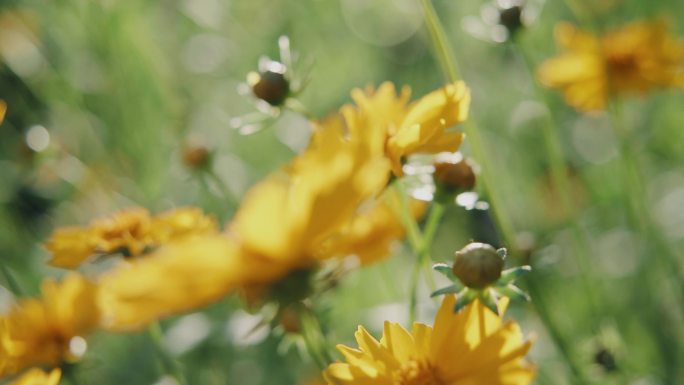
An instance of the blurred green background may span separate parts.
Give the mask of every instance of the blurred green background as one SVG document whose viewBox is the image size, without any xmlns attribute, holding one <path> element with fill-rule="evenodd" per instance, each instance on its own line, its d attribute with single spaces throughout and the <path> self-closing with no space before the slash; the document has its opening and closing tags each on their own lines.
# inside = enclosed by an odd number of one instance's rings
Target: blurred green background
<svg viewBox="0 0 684 385">
<path fill-rule="evenodd" d="M 308 111 L 320 119 L 350 100 L 349 90 L 387 80 L 412 87 L 414 99 L 444 83 L 424 27 L 419 2 L 414 0 L 173 0 L 151 1 L 78 0 L 62 1 L 5 0 L 0 7 L 0 96 L 9 106 L 0 133 L 0 256 L 26 293 L 37 294 L 41 278 L 65 273 L 45 265 L 46 255 L 40 244 L 56 226 L 83 224 L 127 206 L 140 205 L 157 212 L 183 205 L 199 206 L 223 220 L 229 220 L 247 189 L 307 145 L 309 125 L 303 116 L 287 110 L 260 131 L 246 137 L 230 126 L 238 118 L 259 113 L 252 96 L 243 92 L 246 73 L 256 70 L 261 55 L 278 60 L 278 37 L 287 34 L 298 57 L 296 71 L 310 78 L 299 98 Z M 535 65 L 556 53 L 551 30 L 558 20 L 577 21 L 577 14 L 563 1 L 528 1 L 532 23 L 517 35 L 516 44 L 495 42 L 502 33 L 489 19 L 490 2 L 436 0 L 435 4 L 473 95 L 472 116 L 485 138 L 493 174 L 521 239 L 528 244 L 541 302 L 570 345 L 570 352 L 592 384 L 684 384 L 684 321 L 682 317 L 681 274 L 648 267 L 660 256 L 627 225 L 617 143 L 607 115 L 581 115 L 565 105 L 559 93 L 537 91 L 521 52 Z M 259 320 L 241 310 L 238 299 L 230 298 L 203 311 L 164 321 L 166 343 L 182 363 L 190 384 L 298 384 L 317 374 L 314 364 L 287 345 L 297 339 L 280 333 L 248 332 Z M 665 239 L 678 250 L 684 240 L 684 92 L 672 89 L 624 102 L 624 119 L 636 145 L 647 188 L 648 204 Z M 361 322 L 377 332 L 385 319 L 406 322 L 411 255 L 400 247 L 393 259 L 350 274 L 319 304 L 332 343 L 349 342 Z M 84 362 L 78 369 L 86 384 L 173 384 L 162 373 L 147 334 L 94 335 Z M 600 28 L 649 17 L 667 16 L 676 35 L 684 36 L 682 0 L 572 1 L 581 14 L 591 14 Z M 517 304 L 509 313 L 537 338 L 530 359 L 539 366 L 538 384 L 573 384 L 573 379 L 532 304 Z M 436 241 L 434 260 L 445 261 L 472 238 L 496 237 L 487 229 L 492 217 L 486 211 L 470 210 L 450 205 Z M 577 212 L 565 213 L 552 187 L 540 127 L 551 116 L 572 171 L 573 194 L 581 205 Z M 592 247 L 590 267 L 603 301 L 592 307 L 582 290 L 567 217 L 577 218 Z M 213 154 L 213 169 L 228 190 L 184 164 L 183 153 L 194 146 L 206 146 Z M 425 287 L 420 319 L 430 323 L 435 308 Z M 8 290 L 1 291 L 4 308 L 12 301 Z M 604 363 L 614 358 L 615 368 Z"/>
</svg>

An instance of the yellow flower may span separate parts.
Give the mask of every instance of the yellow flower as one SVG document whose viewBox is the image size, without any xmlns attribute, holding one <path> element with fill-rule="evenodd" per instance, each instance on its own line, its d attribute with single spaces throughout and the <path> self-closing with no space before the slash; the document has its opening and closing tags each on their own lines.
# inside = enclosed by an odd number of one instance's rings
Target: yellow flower
<svg viewBox="0 0 684 385">
<path fill-rule="evenodd" d="M 684 45 L 671 35 L 666 24 L 660 20 L 633 23 L 612 31 L 601 37 L 580 30 L 568 23 L 560 23 L 556 26 L 555 35 L 557 44 L 564 52 L 542 64 L 538 72 L 539 82 L 548 87 L 561 89 L 568 104 L 582 111 L 604 110 L 610 96 L 630 94 L 643 94 L 653 88 L 662 87 L 684 87 Z"/>
<path fill-rule="evenodd" d="M 50 373 L 45 373 L 42 369 L 34 368 L 25 373 L 20 377 L 11 383 L 10 385 L 56 385 L 59 383 L 61 376 L 61 370 L 57 368 L 52 370 Z"/>
<path fill-rule="evenodd" d="M 107 329 L 130 329 L 137 328 L 157 319 L 208 304 L 236 290 L 262 294 L 292 271 L 313 268 L 318 262 L 319 251 L 323 246 L 323 242 L 349 223 L 362 203 L 379 194 L 386 184 L 389 176 L 389 162 L 383 157 L 373 156 L 366 143 L 360 140 L 347 140 L 335 124 L 324 126 L 307 150 L 293 160 L 289 165 L 267 177 L 248 192 L 229 228 L 229 234 L 204 236 L 168 244 L 143 258 L 122 265 L 103 276 L 100 282 L 104 324 Z"/>
<path fill-rule="evenodd" d="M 252 269 L 262 268 L 262 275 L 268 267 L 246 259 L 234 241 L 225 235 L 215 235 L 188 239 L 164 246 L 145 258 L 126 263 L 104 274 L 99 281 L 100 292 L 99 301 L 102 312 L 102 324 L 105 329 L 114 330 L 126 330 L 137 329 L 166 316 L 183 312 L 208 304 L 221 298 L 246 280 Z"/>
<path fill-rule="evenodd" d="M 352 219 L 350 223 L 344 227 L 337 233 L 324 242 L 324 248 L 321 253 L 324 258 L 332 255 L 337 256 L 356 255 L 363 265 L 378 261 L 390 255 L 392 244 L 404 238 L 405 232 L 398 210 L 400 210 L 399 200 L 397 194 L 394 190 L 389 190 L 367 207 L 363 207 Z M 422 217 L 427 207 L 425 202 L 413 199 L 410 204 L 411 214 L 416 220 Z"/>
<path fill-rule="evenodd" d="M 60 283 L 48 279 L 43 282 L 42 291 L 43 299 L 26 299 L 21 301 L 10 310 L 9 314 L 0 317 L 0 376 L 16 373 L 24 368 L 40 365 L 57 365 L 63 360 L 72 360 L 78 357 L 70 349 L 70 343 L 74 337 L 82 337 L 88 334 L 98 325 L 100 314 L 96 303 L 97 289 L 95 285 L 78 274 L 70 274 Z"/>
<path fill-rule="evenodd" d="M 66 268 L 75 268 L 93 254 L 109 254 L 121 252 L 126 256 L 136 256 L 146 253 L 151 249 L 172 241 L 205 234 L 213 234 L 218 232 L 218 225 L 214 219 L 206 216 L 198 208 L 179 208 L 159 215 L 155 217 L 151 217 L 148 211 L 142 208 L 131 208 L 120 212 L 108 218 L 93 221 L 89 227 L 74 227 L 57 229 L 45 244 L 46 249 L 52 253 L 52 259 L 48 262 L 54 266 Z"/>
<path fill-rule="evenodd" d="M 4 100 L 0 100 L 0 125 L 4 120 L 7 108 L 6 102 Z"/>
<path fill-rule="evenodd" d="M 415 102 L 408 104 L 410 89 L 405 86 L 397 96 L 393 83 L 385 82 L 376 90 L 369 88 L 365 91 L 359 89 L 352 91 L 352 96 L 360 111 L 370 117 L 364 130 L 380 130 L 386 139 L 382 149 L 390 161 L 395 175 L 402 176 L 402 161 L 411 154 L 422 153 L 455 152 L 459 147 L 464 135 L 460 132 L 448 132 L 447 129 L 467 119 L 470 102 L 470 91 L 461 80 L 434 91 Z"/>
<path fill-rule="evenodd" d="M 437 314 L 434 328 L 415 322 L 410 333 L 398 324 L 386 322 L 382 338 L 378 342 L 361 325 L 355 335 L 359 345 L 358 349 L 337 345 L 347 363 L 333 363 L 323 372 L 328 384 L 427 385 L 518 385 L 531 384 L 535 370 L 523 359 L 531 345 L 531 341 L 525 341 L 518 325 L 513 321 L 504 322 L 495 314 L 476 301 L 458 313 L 453 313 L 455 298 L 450 295 L 445 298 Z"/>
</svg>

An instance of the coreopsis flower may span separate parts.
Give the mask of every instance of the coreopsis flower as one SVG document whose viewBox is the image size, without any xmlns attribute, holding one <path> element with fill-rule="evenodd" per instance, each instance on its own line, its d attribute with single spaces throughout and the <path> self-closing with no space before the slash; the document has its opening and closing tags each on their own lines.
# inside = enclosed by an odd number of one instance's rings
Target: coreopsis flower
<svg viewBox="0 0 684 385">
<path fill-rule="evenodd" d="M 253 269 L 258 269 L 263 275 L 270 268 L 244 258 L 237 244 L 227 236 L 219 234 L 208 236 L 191 238 L 164 246 L 144 258 L 121 264 L 99 278 L 99 303 L 102 310 L 102 326 L 109 330 L 128 330 L 137 329 L 166 316 L 183 312 L 211 303 L 221 298 L 242 283 Z"/>
<path fill-rule="evenodd" d="M 347 384 L 458 385 L 482 384 L 493 385 L 521 385 L 530 384 L 534 377 L 534 368 L 524 360 L 532 342 L 524 340 L 519 325 L 512 321 L 504 321 L 477 301 L 455 314 L 452 310 L 456 300 L 452 294 L 444 298 L 436 317 L 434 327 L 414 322 L 411 333 L 398 324 L 386 322 L 382 338 L 378 342 L 361 325 L 355 335 L 359 348 L 337 345 L 346 361 L 331 364 L 324 372 L 324 376 L 329 384 Z"/>
<path fill-rule="evenodd" d="M 470 93 L 464 82 L 458 81 L 436 90 L 409 104 L 410 88 L 404 87 L 398 95 L 393 84 L 387 81 L 375 89 L 369 88 L 364 91 L 359 89 L 352 91 L 352 97 L 357 105 L 360 113 L 367 116 L 366 126 L 361 131 L 377 130 L 381 132 L 386 141 L 381 148 L 391 162 L 393 174 L 403 176 L 402 163 L 410 154 L 423 153 L 455 152 L 459 147 L 464 134 L 457 131 L 448 131 L 449 128 L 462 122 L 467 118 L 470 102 Z M 351 114 L 347 110 L 346 117 Z"/>
<path fill-rule="evenodd" d="M 324 242 L 324 246 L 321 252 L 322 256 L 337 255 L 356 255 L 363 265 L 378 261 L 391 254 L 391 245 L 405 237 L 405 229 L 398 212 L 401 208 L 398 195 L 395 190 L 389 190 L 367 207 L 362 207 L 360 211 L 354 216 L 349 224 L 345 226 L 337 233 Z M 410 203 L 411 215 L 417 219 L 422 217 L 427 207 L 427 203 L 413 198 Z"/>
<path fill-rule="evenodd" d="M 9 385 L 56 385 L 59 383 L 61 376 L 61 370 L 58 368 L 53 369 L 52 371 L 48 373 L 38 368 L 33 368 L 23 374 Z"/>
<path fill-rule="evenodd" d="M 386 184 L 389 174 L 389 162 L 383 157 L 374 157 L 362 141 L 347 141 L 332 124 L 323 128 L 309 148 L 281 170 L 277 171 L 255 186 L 248 192 L 229 228 L 229 233 L 197 237 L 180 242 L 170 243 L 143 258 L 134 260 L 110 271 L 101 278 L 100 285 L 104 324 L 108 329 L 134 329 L 160 318 L 208 304 L 236 290 L 249 291 L 255 302 L 271 293 L 294 299 L 303 293 L 300 282 L 319 262 L 323 243 L 351 221 L 362 203 L 379 194 Z M 295 294 L 288 292 L 293 286 L 283 284 L 271 290 L 290 274 L 297 281 Z"/>
<path fill-rule="evenodd" d="M 568 104 L 582 111 L 604 110 L 611 96 L 634 94 L 644 94 L 654 88 L 663 87 L 684 87 L 684 45 L 671 35 L 665 22 L 660 20 L 632 23 L 612 31 L 601 37 L 579 30 L 575 26 L 564 22 L 557 25 L 555 31 L 556 43 L 564 53 L 543 63 L 538 72 L 539 81 L 547 87 L 561 89 Z"/>
<path fill-rule="evenodd" d="M 73 361 L 84 352 L 72 350 L 72 341 L 87 335 L 96 328 L 100 320 L 100 313 L 97 303 L 97 286 L 78 274 L 70 274 L 60 284 L 49 278 L 42 283 L 42 299 L 25 299 L 16 304 L 8 313 L 0 318 L 0 376 L 16 373 L 28 367 L 44 365 L 57 366 L 63 361 Z"/>
<path fill-rule="evenodd" d="M 89 227 L 68 227 L 55 230 L 50 238 L 45 244 L 46 249 L 53 255 L 49 263 L 54 266 L 66 268 L 74 268 L 82 263 L 89 257 L 97 254 L 101 255 L 120 253 L 128 257 L 139 256 L 165 243 L 199 235 L 218 233 L 218 225 L 214 219 L 205 215 L 197 208 L 186 207 L 172 210 L 153 217 L 145 208 L 133 208 L 122 211 L 107 218 L 93 221 Z"/>
</svg>

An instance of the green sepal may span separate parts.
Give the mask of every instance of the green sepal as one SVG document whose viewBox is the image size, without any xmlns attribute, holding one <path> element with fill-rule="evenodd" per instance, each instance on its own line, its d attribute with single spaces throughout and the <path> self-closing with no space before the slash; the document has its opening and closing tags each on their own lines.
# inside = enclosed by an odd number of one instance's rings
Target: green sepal
<svg viewBox="0 0 684 385">
<path fill-rule="evenodd" d="M 457 312 L 470 303 L 476 298 L 478 297 L 478 292 L 479 291 L 467 288 L 465 288 L 460 292 L 458 293 L 456 302 L 454 306 L 454 312 Z"/>
<path fill-rule="evenodd" d="M 508 297 L 513 301 L 530 301 L 529 295 L 519 288 L 512 284 L 510 284 L 504 287 L 497 287 L 497 291 L 500 295 Z"/>
<path fill-rule="evenodd" d="M 533 269 L 528 265 L 511 268 L 503 271 L 501 277 L 497 282 L 497 286 L 505 287 L 507 285 L 514 282 L 517 279 L 525 274 L 529 273 Z"/>
<path fill-rule="evenodd" d="M 492 289 L 481 291 L 479 298 L 483 305 L 496 314 L 499 315 L 498 304 L 497 306 L 498 300 L 498 294 Z"/>
<path fill-rule="evenodd" d="M 433 270 L 437 271 L 442 274 L 449 278 L 449 279 L 453 281 L 457 280 L 453 272 L 452 267 L 445 263 L 438 263 L 432 266 Z"/>
<path fill-rule="evenodd" d="M 464 288 L 463 285 L 457 282 L 454 282 L 454 284 L 437 290 L 432 293 L 431 293 L 430 297 L 434 297 L 439 295 L 450 294 L 455 294 L 459 292 Z"/>
</svg>

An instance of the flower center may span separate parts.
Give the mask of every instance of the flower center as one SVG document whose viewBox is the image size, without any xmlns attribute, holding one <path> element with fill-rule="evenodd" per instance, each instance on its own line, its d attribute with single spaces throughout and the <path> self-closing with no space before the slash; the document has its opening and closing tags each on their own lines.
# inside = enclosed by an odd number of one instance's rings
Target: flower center
<svg viewBox="0 0 684 385">
<path fill-rule="evenodd" d="M 423 361 L 412 360 L 401 367 L 401 368 L 395 375 L 394 382 L 399 385 L 444 385 L 444 382 L 440 380 L 432 366 L 428 363 Z"/>
</svg>

